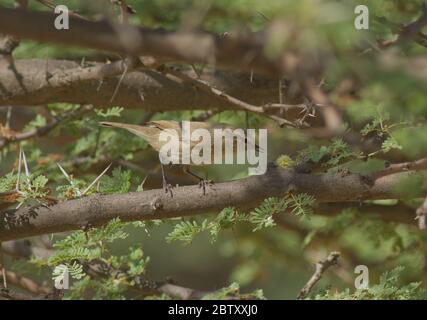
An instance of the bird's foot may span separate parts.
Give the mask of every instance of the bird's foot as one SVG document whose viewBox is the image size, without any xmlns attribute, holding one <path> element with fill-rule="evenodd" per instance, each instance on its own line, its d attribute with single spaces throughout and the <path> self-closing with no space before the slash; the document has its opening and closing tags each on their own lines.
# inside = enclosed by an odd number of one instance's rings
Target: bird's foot
<svg viewBox="0 0 427 320">
<path fill-rule="evenodd" d="M 172 193 L 173 186 L 170 184 L 166 182 L 168 181 L 164 180 L 163 183 L 163 188 L 166 194 L 169 193 L 171 197 L 172 199 L 173 197 L 173 191 Z"/>
<path fill-rule="evenodd" d="M 203 190 L 203 195 L 207 194 L 206 193 L 206 188 L 207 186 L 211 186 L 215 183 L 211 180 L 201 179 L 199 182 L 199 188 L 202 188 Z"/>
</svg>

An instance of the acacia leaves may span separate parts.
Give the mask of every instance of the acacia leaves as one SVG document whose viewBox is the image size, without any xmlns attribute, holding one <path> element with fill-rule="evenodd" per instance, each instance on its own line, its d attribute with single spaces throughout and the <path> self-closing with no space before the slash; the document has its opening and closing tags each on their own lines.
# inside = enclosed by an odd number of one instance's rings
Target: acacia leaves
<svg viewBox="0 0 427 320">
<path fill-rule="evenodd" d="M 176 224 L 173 229 L 165 239 L 169 242 L 180 241 L 184 244 L 188 245 L 193 241 L 194 237 L 204 231 L 209 231 L 212 241 L 216 240 L 220 232 L 234 227 L 239 223 L 248 223 L 253 226 L 252 230 L 255 231 L 275 226 L 274 215 L 282 213 L 288 209 L 292 215 L 303 217 L 310 217 L 315 200 L 314 197 L 303 193 L 299 194 L 287 193 L 283 198 L 271 197 L 266 199 L 252 211 L 248 213 L 244 213 L 232 207 L 225 208 L 212 220 L 205 219 L 200 223 L 194 219 L 181 221 Z"/>
</svg>

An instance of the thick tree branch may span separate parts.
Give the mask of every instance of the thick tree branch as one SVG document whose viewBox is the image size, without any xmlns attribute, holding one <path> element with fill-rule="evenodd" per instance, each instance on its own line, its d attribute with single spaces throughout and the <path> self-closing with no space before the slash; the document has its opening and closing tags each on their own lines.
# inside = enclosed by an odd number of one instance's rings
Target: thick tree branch
<svg viewBox="0 0 427 320">
<path fill-rule="evenodd" d="M 0 32 L 27 39 L 71 46 L 77 46 L 95 49 L 129 54 L 133 56 L 151 55 L 157 57 L 171 59 L 177 61 L 193 63 L 207 63 L 235 70 L 253 70 L 260 73 L 275 76 L 281 76 L 285 69 L 282 65 L 286 58 L 277 57 L 282 59 L 273 60 L 266 57 L 264 47 L 267 35 L 263 33 L 220 36 L 203 32 L 169 32 L 157 30 L 152 30 L 106 21 L 95 22 L 87 21 L 78 18 L 70 17 L 70 29 L 65 32 L 54 28 L 55 14 L 44 12 L 29 12 L 4 8 L 0 8 Z"/>
<path fill-rule="evenodd" d="M 272 166 L 264 175 L 251 177 L 234 181 L 215 184 L 209 188 L 204 196 L 198 186 L 183 186 L 175 189 L 172 198 L 161 189 L 152 190 L 122 194 L 104 195 L 95 195 L 79 199 L 62 202 L 51 206 L 23 207 L 17 210 L 10 210 L 0 213 L 0 241 L 4 241 L 49 233 L 54 233 L 79 229 L 89 226 L 100 226 L 117 217 L 124 221 L 149 220 L 187 216 L 219 211 L 223 208 L 229 206 L 245 209 L 254 207 L 267 197 L 276 196 L 281 196 L 286 192 L 307 193 L 312 195 L 320 202 L 357 201 L 367 199 L 376 199 L 399 198 L 403 191 L 399 192 L 398 184 L 413 176 L 413 172 L 395 174 L 382 177 L 373 182 L 357 174 L 351 174 L 344 176 L 340 174 L 299 174 L 292 170 L 285 170 Z"/>
<path fill-rule="evenodd" d="M 0 63 L 0 105 L 20 106 L 25 105 L 37 105 L 61 102 L 77 104 L 91 104 L 97 106 L 104 106 L 118 105 L 125 108 L 136 108 L 151 112 L 198 109 L 215 110 L 219 112 L 225 110 L 242 110 L 242 107 L 226 99 L 212 99 L 212 93 L 195 88 L 190 82 L 183 82 L 179 83 L 150 70 L 130 71 L 126 73 L 119 86 L 119 78 L 113 75 L 123 74 L 126 64 L 120 61 L 109 64 L 91 63 L 87 66 L 82 66 L 72 61 L 56 60 L 35 60 L 16 60 L 12 69 L 8 63 Z M 262 106 L 266 114 L 278 109 L 273 98 L 277 96 L 277 82 L 256 77 L 251 80 L 249 76 L 241 74 L 233 74 L 226 72 L 207 70 L 201 76 L 200 80 L 238 101 L 247 101 L 247 105 Z M 286 118 L 291 122 L 297 121 L 300 117 L 305 105 L 291 105 L 286 110 Z M 321 117 L 307 117 L 306 122 L 315 127 L 323 125 Z M 179 73 L 190 78 L 196 77 L 192 71 L 182 71 Z M 113 101 L 112 96 L 118 87 Z"/>
<path fill-rule="evenodd" d="M 112 70 L 112 66 L 94 62 L 85 67 L 73 61 L 59 60 L 29 59 L 31 60 L 17 60 L 13 70 L 9 63 L 0 63 L 0 105 L 35 105 L 59 102 L 77 103 L 81 104 L 89 102 L 96 105 L 110 105 L 111 94 L 118 82 L 118 78 L 111 78 L 112 73 L 100 72 L 86 72 L 87 76 L 83 78 L 78 76 L 86 69 L 96 67 L 100 70 Z M 191 109 L 206 109 L 215 108 L 223 110 L 238 108 L 224 102 L 213 101 L 209 94 L 194 90 L 193 86 L 186 84 L 181 84 L 166 78 L 154 71 L 146 70 L 129 72 L 125 75 L 114 103 L 126 108 L 142 108 L 153 111 L 161 111 Z M 271 102 L 271 97 L 277 95 L 277 82 L 258 77 L 253 77 L 252 82 L 248 75 L 230 73 L 219 71 L 206 70 L 200 78 L 215 87 L 241 99 L 256 104 Z M 114 75 L 121 74 L 124 69 L 120 68 Z M 70 80 L 69 74 L 75 74 L 74 78 Z M 66 76 L 66 81 L 58 82 Z M 189 76 L 192 72 L 183 72 Z M 120 67 L 122 64 L 111 63 Z M 56 74 L 56 78 L 51 77 Z"/>
</svg>

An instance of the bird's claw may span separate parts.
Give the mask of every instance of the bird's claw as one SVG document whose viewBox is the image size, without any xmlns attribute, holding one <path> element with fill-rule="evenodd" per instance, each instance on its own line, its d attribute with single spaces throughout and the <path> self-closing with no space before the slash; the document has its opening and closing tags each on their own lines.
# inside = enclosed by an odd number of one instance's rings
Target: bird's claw
<svg viewBox="0 0 427 320">
<path fill-rule="evenodd" d="M 173 191 L 172 193 L 173 186 L 165 181 L 163 181 L 163 188 L 166 194 L 169 193 L 171 197 L 172 199 L 173 197 Z"/>
<path fill-rule="evenodd" d="M 215 183 L 211 180 L 201 179 L 199 182 L 199 188 L 202 188 L 203 190 L 203 195 L 207 194 L 206 193 L 206 187 L 209 186 L 213 185 Z"/>
</svg>

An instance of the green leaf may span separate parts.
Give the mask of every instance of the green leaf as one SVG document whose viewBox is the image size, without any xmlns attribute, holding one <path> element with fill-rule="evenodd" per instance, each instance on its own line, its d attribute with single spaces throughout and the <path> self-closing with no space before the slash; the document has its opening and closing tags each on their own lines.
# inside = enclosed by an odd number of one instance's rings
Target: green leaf
<svg viewBox="0 0 427 320">
<path fill-rule="evenodd" d="M 46 126 L 46 118 L 39 114 L 37 114 L 36 118 L 31 121 L 25 126 L 24 131 L 28 131 L 32 129 L 40 128 Z"/>
<path fill-rule="evenodd" d="M 196 220 L 190 221 L 182 221 L 175 225 L 174 229 L 170 232 L 166 238 L 167 242 L 182 241 L 186 245 L 190 244 L 193 240 L 195 236 L 208 228 L 206 219 L 201 223 L 203 224 L 198 224 Z"/>
<path fill-rule="evenodd" d="M 96 114 L 101 117 L 105 118 L 110 117 L 120 117 L 122 112 L 125 109 L 122 107 L 115 106 L 115 107 L 108 108 L 105 112 L 101 109 L 95 109 Z"/>
<path fill-rule="evenodd" d="M 104 176 L 101 180 L 100 184 L 100 188 L 101 192 L 106 193 L 124 193 L 129 192 L 131 184 L 131 171 L 127 170 L 123 171 L 121 167 L 115 167 L 112 173 L 112 177 Z"/>
<path fill-rule="evenodd" d="M 275 225 L 275 223 L 273 219 L 273 215 L 283 212 L 287 208 L 287 204 L 286 200 L 274 197 L 271 197 L 266 199 L 256 208 L 249 214 L 249 221 L 257 226 L 252 231 L 256 231 L 263 228 L 271 227 Z"/>
<path fill-rule="evenodd" d="M 315 203 L 315 198 L 312 196 L 305 193 L 302 193 L 294 195 L 293 193 L 288 193 L 285 197 L 287 205 L 290 209 L 292 214 L 297 215 L 295 216 L 307 217 L 311 216 L 313 212 L 312 208 Z"/>
<path fill-rule="evenodd" d="M 33 179 L 31 184 L 35 191 L 36 192 L 40 191 L 41 189 L 45 187 L 48 181 L 48 180 L 44 175 L 40 175 Z"/>
<path fill-rule="evenodd" d="M 383 142 L 381 148 L 384 153 L 386 153 L 394 149 L 401 150 L 402 148 L 402 146 L 391 136 L 390 136 Z"/>
</svg>

